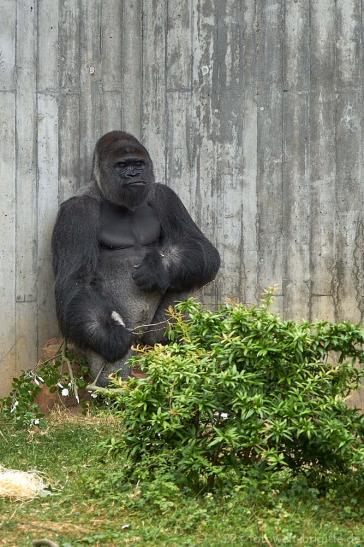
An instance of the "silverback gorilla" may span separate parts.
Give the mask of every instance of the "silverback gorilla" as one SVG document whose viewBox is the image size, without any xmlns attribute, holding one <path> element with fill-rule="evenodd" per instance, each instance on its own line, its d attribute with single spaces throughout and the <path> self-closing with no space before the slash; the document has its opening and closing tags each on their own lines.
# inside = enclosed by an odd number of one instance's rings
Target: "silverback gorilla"
<svg viewBox="0 0 364 547">
<path fill-rule="evenodd" d="M 220 264 L 219 254 L 194 223 L 179 198 L 170 188 L 154 181 L 153 164 L 147 151 L 136 138 L 126 132 L 113 131 L 100 138 L 95 147 L 91 183 L 61 205 L 53 232 L 52 245 L 57 317 L 64 337 L 87 351 L 92 374 L 97 377 L 98 385 L 107 385 L 109 373 L 119 370 L 124 377 L 131 374 L 127 362 L 132 344 L 137 342 L 152 344 L 164 340 L 164 328 L 136 336 L 131 331 L 140 325 L 164 322 L 166 309 L 175 302 L 186 298 L 191 290 L 201 287 L 215 278 Z"/>
</svg>

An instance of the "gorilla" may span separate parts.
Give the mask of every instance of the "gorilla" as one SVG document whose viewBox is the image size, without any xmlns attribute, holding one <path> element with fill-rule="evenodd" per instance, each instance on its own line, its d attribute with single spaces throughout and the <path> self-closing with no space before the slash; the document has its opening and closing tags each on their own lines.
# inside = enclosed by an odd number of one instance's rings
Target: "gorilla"
<svg viewBox="0 0 364 547">
<path fill-rule="evenodd" d="M 148 152 L 136 138 L 122 131 L 112 131 L 100 138 L 95 147 L 91 182 L 74 196 L 61 204 L 52 236 L 52 248 L 57 318 L 64 337 L 86 351 L 91 371 L 99 386 L 107 386 L 109 373 L 119 371 L 124 378 L 132 374 L 128 363 L 132 344 L 139 343 L 152 344 L 165 341 L 166 310 L 171 305 L 188 297 L 192 290 L 199 288 L 214 279 L 220 266 L 220 258 L 218 252 L 197 227 L 175 192 L 166 186 L 155 182 L 152 162 Z M 159 326 L 143 333 L 137 328 L 152 324 Z"/>
</svg>

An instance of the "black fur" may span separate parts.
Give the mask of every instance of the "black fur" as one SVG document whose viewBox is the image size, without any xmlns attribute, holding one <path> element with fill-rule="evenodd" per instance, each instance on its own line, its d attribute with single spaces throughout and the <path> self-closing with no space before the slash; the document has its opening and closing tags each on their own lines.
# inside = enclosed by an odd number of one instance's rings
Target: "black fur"
<svg viewBox="0 0 364 547">
<path fill-rule="evenodd" d="M 130 333 L 123 327 L 111 320 L 111 311 L 118 311 L 118 307 L 111 293 L 106 292 L 100 281 L 97 271 L 98 257 L 99 250 L 98 245 L 99 203 L 94 199 L 86 196 L 72 198 L 62 204 L 58 216 L 52 237 L 53 265 L 55 276 L 56 311 L 62 333 L 68 339 L 85 349 L 91 349 L 111 362 L 121 358 L 130 347 L 132 340 Z"/>
<path fill-rule="evenodd" d="M 177 261 L 172 259 L 168 268 L 169 284 L 169 289 L 180 290 L 200 288 L 214 279 L 220 267 L 220 257 L 218 252 L 195 224 L 181 201 L 174 191 L 165 185 L 153 184 L 152 202 L 160 220 L 162 229 L 161 242 L 164 249 L 176 249 Z"/>
<path fill-rule="evenodd" d="M 136 271 L 132 275 L 135 282 L 142 290 L 149 291 L 158 291 L 163 293 L 170 287 L 170 277 L 167 268 L 163 266 L 161 253 L 154 249 L 146 255 L 141 264 L 136 267 Z"/>
<path fill-rule="evenodd" d="M 121 231 L 120 246 L 124 266 L 129 253 L 132 261 L 133 253 L 143 249 L 141 262 L 131 267 L 130 277 L 141 291 L 160 294 L 160 303 L 168 293 L 186 291 L 203 286 L 214 278 L 219 268 L 220 260 L 218 252 L 194 223 L 179 198 L 170 188 L 154 182 L 153 167 L 148 153 L 134 137 L 122 132 L 113 132 L 104 136 L 96 146 L 94 164 L 94 179 L 89 187 L 83 194 L 68 200 L 61 205 L 53 233 L 52 244 L 57 316 L 64 336 L 81 347 L 94 351 L 111 363 L 125 356 L 134 340 L 128 329 L 117 323 L 111 316 L 113 310 L 125 317 L 125 310 L 112 282 L 105 282 L 101 274 L 100 261 L 105 253 L 119 261 L 118 248 L 103 249 L 100 240 L 101 210 L 107 210 L 102 205 L 106 200 L 114 204 L 113 215 L 119 215 L 123 224 L 113 224 L 117 240 Z M 129 217 L 133 223 L 130 234 L 137 228 L 142 235 L 133 245 L 125 244 L 130 236 L 127 225 Z M 148 231 L 159 234 L 154 241 L 148 241 Z M 137 186 L 130 185 L 130 179 L 138 181 Z"/>
</svg>

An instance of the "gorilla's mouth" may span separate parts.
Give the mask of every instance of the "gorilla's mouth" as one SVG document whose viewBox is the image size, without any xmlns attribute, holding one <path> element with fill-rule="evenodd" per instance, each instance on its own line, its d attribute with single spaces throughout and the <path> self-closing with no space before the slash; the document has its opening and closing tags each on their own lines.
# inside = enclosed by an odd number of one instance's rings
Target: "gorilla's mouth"
<svg viewBox="0 0 364 547">
<path fill-rule="evenodd" d="M 125 186 L 129 187 L 134 186 L 145 186 L 146 184 L 146 182 L 144 181 L 131 181 L 126 183 L 125 182 Z"/>
</svg>

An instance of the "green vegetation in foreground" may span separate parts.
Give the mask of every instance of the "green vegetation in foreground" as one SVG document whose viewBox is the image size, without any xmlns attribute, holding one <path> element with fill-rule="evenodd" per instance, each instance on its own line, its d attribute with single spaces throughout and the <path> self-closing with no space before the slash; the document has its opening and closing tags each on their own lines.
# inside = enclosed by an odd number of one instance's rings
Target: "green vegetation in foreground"
<svg viewBox="0 0 364 547">
<path fill-rule="evenodd" d="M 180 303 L 170 312 L 174 320 L 169 331 L 169 344 L 140 349 L 135 362 L 147 374 L 144 380 L 114 381 L 121 388 L 105 390 L 114 413 L 120 415 L 122 434 L 104 445 L 108 454 L 128 456 L 129 465 L 120 483 L 127 481 L 144 484 L 157 480 L 159 487 L 164 480 L 182 488 L 194 488 L 196 492 L 224 490 L 249 484 L 259 476 L 273 486 L 286 486 L 303 479 L 312 487 L 326 490 L 338 482 L 351 481 L 364 494 L 364 417 L 355 409 L 349 409 L 346 400 L 351 390 L 357 389 L 364 372 L 358 365 L 364 364 L 364 331 L 362 326 L 349 323 L 285 321 L 268 310 L 273 293 L 267 291 L 260 306 L 247 307 L 240 303 L 223 304 L 214 311 L 207 311 L 193 298 Z"/>
<path fill-rule="evenodd" d="M 252 482 L 249 489 L 236 489 L 229 495 L 206 495 L 202 497 L 175 496 L 156 490 L 154 499 L 150 489 L 148 498 L 141 498 L 137 488 L 131 494 L 120 492 L 120 486 L 112 488 L 112 478 L 123 464 L 122 457 L 101 459 L 93 456 L 103 438 L 118 436 L 121 421 L 106 413 L 95 417 L 71 417 L 59 414 L 52 417 L 46 430 L 33 429 L 31 433 L 14 429 L 13 425 L 0 416 L 0 463 L 8 467 L 26 470 L 37 469 L 45 473 L 52 485 L 53 495 L 28 502 L 18 502 L 0 499 L 0 545 L 15 546 L 30 546 L 33 539 L 47 537 L 63 546 L 86 545 L 244 545 L 327 545 L 331 546 L 364 545 L 364 511 L 363 500 L 357 499 L 348 489 L 334 493 L 330 491 L 322 498 L 315 489 L 299 486 L 285 493 L 279 493 L 263 485 Z M 98 497 L 90 494 L 89 481 L 97 483 L 100 475 L 111 477 L 109 491 Z"/>
</svg>

